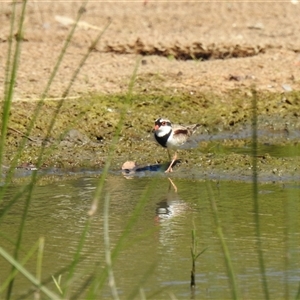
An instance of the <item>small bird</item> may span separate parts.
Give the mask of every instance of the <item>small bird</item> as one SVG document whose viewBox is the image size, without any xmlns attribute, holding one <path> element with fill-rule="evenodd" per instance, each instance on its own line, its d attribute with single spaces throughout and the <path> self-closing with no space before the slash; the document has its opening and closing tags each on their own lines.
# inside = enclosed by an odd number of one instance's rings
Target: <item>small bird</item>
<svg viewBox="0 0 300 300">
<path fill-rule="evenodd" d="M 176 149 L 180 147 L 187 142 L 188 139 L 200 125 L 201 124 L 195 124 L 187 126 L 183 126 L 171 123 L 168 119 L 159 118 L 155 121 L 154 130 L 154 136 L 156 140 L 162 147 L 167 148 L 169 159 L 171 159 L 169 149 Z M 177 151 L 175 154 L 168 168 L 165 173 L 172 172 L 172 167 L 177 158 Z"/>
</svg>

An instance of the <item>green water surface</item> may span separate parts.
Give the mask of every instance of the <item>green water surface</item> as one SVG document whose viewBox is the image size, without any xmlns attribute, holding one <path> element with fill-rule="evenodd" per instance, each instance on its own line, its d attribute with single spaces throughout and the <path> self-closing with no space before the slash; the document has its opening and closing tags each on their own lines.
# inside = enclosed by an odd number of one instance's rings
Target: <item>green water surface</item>
<svg viewBox="0 0 300 300">
<path fill-rule="evenodd" d="M 86 242 L 81 253 L 82 259 L 76 268 L 69 294 L 84 299 L 93 285 L 93 278 L 99 281 L 106 267 L 103 232 L 103 211 L 104 195 L 110 194 L 109 221 L 109 231 L 112 254 L 117 244 L 119 250 L 113 260 L 113 272 L 120 299 L 140 299 L 142 294 L 148 299 L 169 299 L 174 296 L 178 299 L 232 299 L 232 288 L 229 279 L 221 243 L 217 233 L 211 203 L 211 198 L 216 202 L 223 232 L 231 257 L 237 283 L 239 296 L 244 299 L 263 299 L 264 295 L 259 260 L 252 183 L 232 181 L 192 180 L 173 178 L 173 182 L 177 189 L 177 193 L 167 177 L 163 174 L 152 175 L 131 179 L 127 179 L 118 174 L 108 176 L 96 214 L 93 218 Z M 85 176 L 78 179 L 62 179 L 61 181 L 36 187 L 29 211 L 24 234 L 20 258 L 21 260 L 41 236 L 45 238 L 42 273 L 42 278 L 50 289 L 58 293 L 51 276 L 62 275 L 62 283 L 67 277 L 67 272 L 62 269 L 72 262 L 82 233 L 89 218 L 88 213 L 99 178 L 92 176 Z M 296 296 L 300 280 L 299 198 L 300 192 L 299 184 L 276 184 L 260 184 L 258 188 L 259 206 L 259 221 L 263 256 L 270 299 L 281 299 Z M 12 254 L 14 248 L 10 240 L 15 242 L 24 206 L 25 194 L 1 220 L 0 229 L 2 235 L 0 246 Z M 191 231 L 195 227 L 199 251 L 208 248 L 198 259 L 196 265 L 196 292 L 192 296 L 190 288 L 190 273 L 192 264 L 190 251 L 191 241 Z M 32 299 L 31 284 L 20 273 L 16 278 L 13 294 L 13 299 Z M 98 299 L 112 299 L 111 292 L 106 279 L 97 291 Z M 0 282 L 3 283 L 11 268 L 4 259 L 0 257 Z M 35 275 L 37 262 L 35 254 L 24 266 Z M 14 186 L 8 192 L 2 206 L 16 193 L 19 187 Z M 139 206 L 141 210 L 136 216 L 134 212 Z M 0 297 L 4 297 L 5 291 Z"/>
</svg>

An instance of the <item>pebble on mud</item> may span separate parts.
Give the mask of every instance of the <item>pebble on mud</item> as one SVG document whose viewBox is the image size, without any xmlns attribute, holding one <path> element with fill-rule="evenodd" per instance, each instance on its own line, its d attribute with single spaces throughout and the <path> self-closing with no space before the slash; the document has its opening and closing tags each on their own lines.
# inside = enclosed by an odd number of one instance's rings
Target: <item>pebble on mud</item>
<svg viewBox="0 0 300 300">
<path fill-rule="evenodd" d="M 136 163 L 133 161 L 126 161 L 122 166 L 122 173 L 125 177 L 126 178 L 130 178 L 130 176 L 135 174 L 135 171 L 137 167 Z"/>
</svg>

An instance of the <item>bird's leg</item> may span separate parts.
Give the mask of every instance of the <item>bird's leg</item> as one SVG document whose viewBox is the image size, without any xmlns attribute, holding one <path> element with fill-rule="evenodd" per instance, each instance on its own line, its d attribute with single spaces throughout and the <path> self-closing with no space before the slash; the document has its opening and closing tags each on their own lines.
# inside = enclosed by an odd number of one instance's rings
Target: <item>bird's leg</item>
<svg viewBox="0 0 300 300">
<path fill-rule="evenodd" d="M 169 177 L 168 178 L 168 179 L 173 187 L 175 192 L 176 194 L 177 192 L 177 187 Z"/>
<path fill-rule="evenodd" d="M 171 160 L 171 157 L 169 149 L 167 149 L 167 150 L 169 161 Z"/>
<path fill-rule="evenodd" d="M 173 172 L 172 167 L 177 158 L 177 152 L 175 152 L 173 159 L 168 168 L 165 172 L 165 173 L 172 172 L 172 170 Z M 169 150 L 168 153 L 169 155 Z"/>
<path fill-rule="evenodd" d="M 165 172 L 165 173 L 170 172 L 174 171 L 172 169 L 172 168 L 169 167 L 172 165 L 172 162 L 171 162 L 168 168 Z M 167 148 L 168 157 L 169 161 L 171 161 L 171 157 L 169 149 Z"/>
</svg>

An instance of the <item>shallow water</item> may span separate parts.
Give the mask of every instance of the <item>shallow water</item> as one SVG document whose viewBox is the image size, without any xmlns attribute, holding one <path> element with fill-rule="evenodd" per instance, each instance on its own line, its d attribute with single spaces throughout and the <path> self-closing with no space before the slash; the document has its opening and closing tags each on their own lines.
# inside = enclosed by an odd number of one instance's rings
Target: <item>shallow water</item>
<svg viewBox="0 0 300 300">
<path fill-rule="evenodd" d="M 281 145 L 266 143 L 259 143 L 257 149 L 257 156 L 263 156 L 267 155 L 278 158 L 287 157 L 292 157 L 299 156 L 300 150 L 300 144 L 293 144 Z M 251 143 L 242 147 L 238 147 L 234 146 L 234 147 L 225 146 L 221 143 L 211 142 L 206 147 L 203 152 L 208 152 L 207 153 L 213 149 L 216 153 L 226 153 L 224 154 L 232 153 L 252 155 L 253 151 L 253 147 L 252 147 Z"/>
<path fill-rule="evenodd" d="M 232 298 L 231 289 L 221 244 L 217 232 L 211 205 L 211 198 L 216 201 L 226 243 L 229 249 L 237 281 L 239 294 L 243 299 L 257 299 L 264 298 L 258 258 L 255 217 L 251 183 L 231 181 L 193 180 L 174 178 L 173 182 L 178 189 L 177 194 L 169 179 L 163 174 L 127 179 L 119 175 L 111 175 L 107 178 L 103 194 L 110 196 L 109 220 L 111 251 L 122 240 L 119 251 L 117 252 L 113 267 L 116 284 L 121 299 L 141 298 L 141 288 L 147 298 L 161 299 L 170 298 L 172 294 L 178 299 L 228 299 Z M 71 262 L 78 246 L 79 240 L 88 218 L 88 212 L 99 178 L 86 175 L 76 179 L 63 179 L 59 182 L 36 187 L 29 211 L 22 244 L 21 259 L 41 237 L 45 238 L 42 275 L 44 280 L 49 279 L 48 287 L 57 292 L 50 275 L 62 274 L 62 283 L 67 276 L 62 269 Z M 300 184 L 265 184 L 259 185 L 259 220 L 261 228 L 261 240 L 270 297 L 276 299 L 292 297 L 296 295 L 300 280 L 300 228 L 298 219 L 300 207 Z M 102 197 L 82 251 L 83 259 L 77 267 L 71 293 L 76 293 L 92 273 L 102 274 L 105 266 L 103 232 L 103 207 L 104 197 Z M 25 194 L 3 218 L 0 226 L 1 233 L 15 241 L 24 205 Z M 192 228 L 196 229 L 199 251 L 207 248 L 197 261 L 196 268 L 196 293 L 192 297 L 189 284 L 191 265 L 190 244 Z M 23 295 L 32 300 L 32 294 L 27 294 L 31 285 L 19 274 L 14 289 L 14 299 L 19 299 Z M 0 283 L 4 280 L 11 267 L 0 257 Z M 99 292 L 99 299 L 112 299 L 106 280 Z M 35 254 L 24 267 L 35 275 L 36 261 Z M 2 236 L 0 246 L 11 252 L 14 247 Z M 12 187 L 7 194 L 4 204 L 17 192 L 18 187 Z M 134 213 L 139 207 L 141 212 Z M 124 231 L 128 232 L 122 239 Z"/>
</svg>

